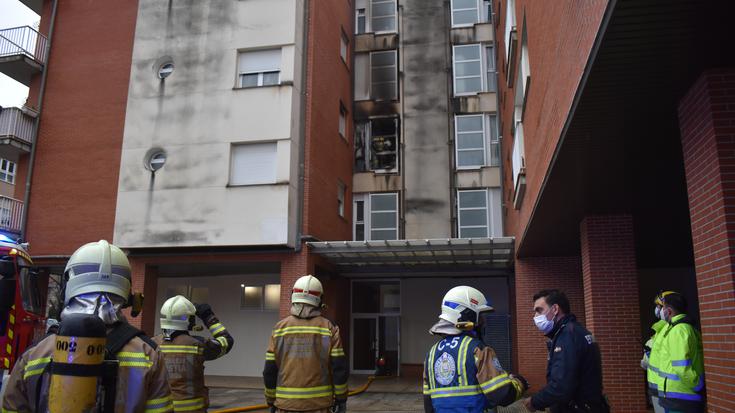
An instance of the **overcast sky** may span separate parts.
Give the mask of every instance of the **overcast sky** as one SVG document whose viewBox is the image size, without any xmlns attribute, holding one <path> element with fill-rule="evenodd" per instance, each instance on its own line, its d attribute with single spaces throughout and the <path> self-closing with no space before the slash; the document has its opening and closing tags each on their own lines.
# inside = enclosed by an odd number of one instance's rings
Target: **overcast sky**
<svg viewBox="0 0 735 413">
<path fill-rule="evenodd" d="M 0 0 L 0 29 L 10 28 L 27 25 L 33 27 L 34 23 L 39 21 L 40 17 L 24 5 L 19 0 Z M 5 107 L 22 106 L 28 94 L 28 88 L 1 73 L 0 74 L 0 106 Z"/>
</svg>

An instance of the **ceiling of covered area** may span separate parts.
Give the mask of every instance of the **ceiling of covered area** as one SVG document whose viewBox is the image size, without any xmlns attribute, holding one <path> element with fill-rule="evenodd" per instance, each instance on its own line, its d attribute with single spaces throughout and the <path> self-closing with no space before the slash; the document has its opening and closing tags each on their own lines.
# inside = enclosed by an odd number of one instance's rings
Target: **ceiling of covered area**
<svg viewBox="0 0 735 413">
<path fill-rule="evenodd" d="M 639 266 L 688 266 L 692 260 L 689 214 L 677 116 L 677 104 L 703 69 L 732 64 L 733 55 L 723 51 L 733 37 L 728 19 L 732 6 L 726 1 L 701 2 L 693 0 L 618 0 L 611 2 L 610 17 L 582 90 L 578 92 L 577 104 L 568 122 L 530 221 L 518 246 L 518 256 L 573 255 L 579 254 L 579 225 L 585 214 L 630 213 L 634 218 Z"/>
</svg>

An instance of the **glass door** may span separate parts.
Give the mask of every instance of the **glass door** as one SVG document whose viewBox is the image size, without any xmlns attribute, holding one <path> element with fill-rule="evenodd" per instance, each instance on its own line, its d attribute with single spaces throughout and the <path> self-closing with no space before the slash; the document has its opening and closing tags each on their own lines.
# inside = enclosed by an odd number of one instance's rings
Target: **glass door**
<svg viewBox="0 0 735 413">
<path fill-rule="evenodd" d="M 352 357 L 351 372 L 359 374 L 371 374 L 375 372 L 377 360 L 381 358 L 385 359 L 385 373 L 398 376 L 400 368 L 400 282 L 396 280 L 370 280 L 368 281 L 352 281 L 352 328 L 351 353 Z"/>
<path fill-rule="evenodd" d="M 353 346 L 352 357 L 352 372 L 357 373 L 372 374 L 375 369 L 375 363 L 378 353 L 378 317 L 374 316 L 354 316 L 352 329 L 353 333 L 352 348 Z"/>
</svg>

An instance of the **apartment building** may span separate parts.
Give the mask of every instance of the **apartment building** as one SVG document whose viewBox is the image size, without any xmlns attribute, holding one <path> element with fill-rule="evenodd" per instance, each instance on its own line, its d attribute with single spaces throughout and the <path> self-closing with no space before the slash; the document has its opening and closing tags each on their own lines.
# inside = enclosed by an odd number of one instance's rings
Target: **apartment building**
<svg viewBox="0 0 735 413">
<path fill-rule="evenodd" d="M 602 352 L 604 387 L 615 412 L 647 412 L 644 371 L 640 368 L 641 344 L 650 337 L 654 316 L 652 301 L 659 291 L 676 290 L 688 297 L 690 314 L 700 320 L 704 347 L 707 412 L 734 412 L 735 370 L 732 363 L 735 292 L 732 261 L 731 170 L 733 127 L 733 54 L 724 52 L 733 36 L 731 2 L 593 0 L 581 2 L 564 1 L 494 0 L 498 46 L 498 86 L 503 168 L 503 203 L 506 207 L 505 232 L 516 239 L 514 286 L 515 356 L 517 368 L 537 390 L 545 382 L 546 348 L 533 324 L 532 295 L 542 288 L 563 288 L 571 298 L 573 311 L 594 334 Z"/>
<path fill-rule="evenodd" d="M 82 243 L 107 238 L 127 251 L 133 267 L 134 287 L 148 296 L 143 314 L 132 321 L 151 333 L 157 332 L 158 308 L 169 295 L 184 294 L 196 301 L 210 301 L 239 344 L 250 348 L 265 347 L 273 323 L 288 312 L 291 285 L 299 275 L 316 274 L 326 286 L 327 315 L 340 324 L 354 373 L 372 372 L 376 357 L 386 357 L 391 373 L 418 377 L 425 351 L 434 339 L 427 332 L 438 314 L 442 295 L 455 284 L 471 284 L 485 291 L 497 310 L 489 321 L 496 326 L 488 336 L 506 364 L 511 364 L 510 317 L 510 280 L 514 240 L 503 237 L 493 15 L 489 2 L 362 0 L 352 2 L 271 0 L 174 2 L 153 0 L 114 4 L 38 1 L 22 1 L 41 15 L 40 35 L 47 46 L 41 59 L 33 55 L 36 43 L 20 49 L 9 46 L 8 57 L 22 61 L 24 79 L 31 88 L 27 113 L 36 116 L 37 133 L 31 130 L 32 149 L 19 153 L 13 173 L 17 182 L 31 175 L 26 207 L 27 219 L 17 232 L 30 242 L 33 258 L 43 271 L 59 276 L 69 255 Z M 209 375 L 258 376 L 263 365 L 259 357 L 232 357 L 209 364 Z M 18 66 L 0 62 L 0 70 L 8 74 Z"/>
</svg>

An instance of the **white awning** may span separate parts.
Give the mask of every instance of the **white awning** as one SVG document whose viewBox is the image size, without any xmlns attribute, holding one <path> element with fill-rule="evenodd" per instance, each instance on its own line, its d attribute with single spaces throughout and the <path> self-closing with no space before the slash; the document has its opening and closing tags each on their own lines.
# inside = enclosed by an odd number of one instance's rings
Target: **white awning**
<svg viewBox="0 0 735 413">
<path fill-rule="evenodd" d="M 306 243 L 313 252 L 323 257 L 335 266 L 342 275 L 379 274 L 395 273 L 400 275 L 419 274 L 437 274 L 449 272 L 455 273 L 500 274 L 507 274 L 512 268 L 514 253 L 514 238 L 510 237 L 497 238 L 421 239 L 381 241 L 344 241 L 310 242 Z"/>
</svg>

